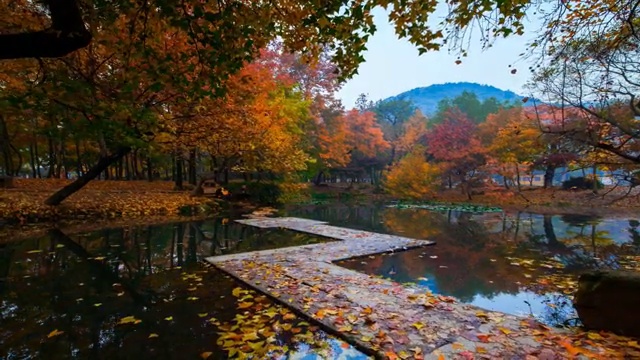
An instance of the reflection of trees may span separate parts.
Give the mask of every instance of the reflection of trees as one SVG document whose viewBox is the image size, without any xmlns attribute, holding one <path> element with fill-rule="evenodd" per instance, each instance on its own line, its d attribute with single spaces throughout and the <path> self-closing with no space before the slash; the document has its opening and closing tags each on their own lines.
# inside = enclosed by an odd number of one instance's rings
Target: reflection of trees
<svg viewBox="0 0 640 360">
<path fill-rule="evenodd" d="M 638 229 L 640 226 L 640 222 L 636 220 L 630 220 L 628 221 L 629 225 L 628 232 L 629 232 L 632 242 L 636 247 L 640 246 L 640 232 Z"/>
<path fill-rule="evenodd" d="M 436 241 L 436 245 L 414 250 L 368 259 L 360 259 L 348 262 L 348 267 L 391 278 L 400 282 L 413 282 L 420 278 L 430 279 L 426 283 L 433 291 L 454 296 L 464 301 L 471 301 L 477 294 L 489 298 L 500 293 L 518 293 L 522 286 L 547 273 L 571 273 L 600 266 L 613 266 L 602 261 L 596 262 L 593 258 L 595 254 L 604 259 L 614 258 L 621 249 L 612 242 L 608 233 L 598 229 L 599 218 L 544 215 L 517 213 L 511 215 L 459 213 L 453 212 L 441 213 L 420 209 L 381 208 L 380 212 L 387 232 L 415 238 L 424 238 Z M 557 260 L 565 265 L 565 269 L 550 269 L 536 266 L 551 259 Z M 532 259 L 536 267 L 516 266 L 518 259 Z M 561 318 L 565 310 L 550 311 L 544 316 Z M 575 236 L 574 231 L 584 235 L 584 243 L 577 244 L 572 240 Z M 640 223 L 633 223 L 628 233 L 638 235 Z M 560 299 L 556 299 L 555 306 L 560 307 Z M 585 251 L 585 245 L 589 247 L 589 251 Z"/>
</svg>

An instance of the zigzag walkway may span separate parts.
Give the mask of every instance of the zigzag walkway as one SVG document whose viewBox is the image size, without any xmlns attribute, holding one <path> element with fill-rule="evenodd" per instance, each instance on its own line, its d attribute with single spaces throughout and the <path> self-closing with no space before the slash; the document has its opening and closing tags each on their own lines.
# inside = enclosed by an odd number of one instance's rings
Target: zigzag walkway
<svg viewBox="0 0 640 360">
<path fill-rule="evenodd" d="M 511 359 L 552 358 L 557 354 L 567 352 L 558 342 L 548 340 L 561 333 L 531 320 L 456 303 L 453 298 L 427 293 L 421 288 L 404 286 L 388 280 L 377 278 L 334 265 L 334 261 L 348 258 L 429 245 L 433 242 L 332 226 L 322 222 L 297 218 L 257 218 L 237 221 L 244 224 L 264 228 L 279 227 L 341 240 L 311 245 L 212 257 L 205 260 L 250 286 L 276 299 L 304 315 L 320 323 L 361 350 L 378 358 L 405 359 L 507 358 Z"/>
</svg>

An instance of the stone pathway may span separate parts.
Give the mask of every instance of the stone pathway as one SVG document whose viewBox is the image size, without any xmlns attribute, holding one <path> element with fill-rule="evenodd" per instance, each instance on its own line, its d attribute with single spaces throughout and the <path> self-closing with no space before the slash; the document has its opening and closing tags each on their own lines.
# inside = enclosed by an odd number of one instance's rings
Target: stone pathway
<svg viewBox="0 0 640 360">
<path fill-rule="evenodd" d="M 332 226 L 322 222 L 297 218 L 258 218 L 237 221 L 244 224 L 264 228 L 278 227 L 343 240 L 310 245 L 213 257 L 205 259 L 210 263 L 256 289 L 276 299 L 304 315 L 317 321 L 361 350 L 378 358 L 403 359 L 436 359 L 507 358 L 511 359 L 560 358 L 565 348 L 549 334 L 562 334 L 532 320 L 456 303 L 453 298 L 427 293 L 422 288 L 407 286 L 353 271 L 333 264 L 337 260 L 429 245 L 433 242 Z"/>
</svg>

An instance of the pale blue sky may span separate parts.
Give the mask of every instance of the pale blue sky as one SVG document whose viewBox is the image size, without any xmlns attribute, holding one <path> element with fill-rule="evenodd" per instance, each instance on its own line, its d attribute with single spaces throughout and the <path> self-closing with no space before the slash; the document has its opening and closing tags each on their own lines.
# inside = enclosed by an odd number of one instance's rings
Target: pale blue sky
<svg viewBox="0 0 640 360">
<path fill-rule="evenodd" d="M 491 85 L 501 89 L 514 91 L 522 95 L 522 88 L 530 75 L 528 62 L 519 59 L 519 54 L 524 52 L 526 43 L 532 36 L 515 37 L 497 40 L 492 48 L 483 51 L 478 41 L 472 43 L 467 57 L 462 59 L 462 64 L 456 66 L 457 55 L 446 51 L 430 52 L 419 56 L 416 48 L 407 41 L 398 39 L 394 32 L 393 26 L 389 23 L 384 10 L 378 10 L 374 13 L 378 31 L 370 39 L 367 45 L 368 50 L 364 54 L 365 62 L 359 67 L 359 74 L 344 84 L 338 95 L 347 109 L 353 107 L 359 94 L 363 93 L 368 94 L 371 100 L 377 100 L 398 94 L 411 89 L 440 83 L 465 81 Z M 519 71 L 514 75 L 510 73 L 510 64 Z M 527 28 L 534 31 L 538 29 Z"/>
</svg>

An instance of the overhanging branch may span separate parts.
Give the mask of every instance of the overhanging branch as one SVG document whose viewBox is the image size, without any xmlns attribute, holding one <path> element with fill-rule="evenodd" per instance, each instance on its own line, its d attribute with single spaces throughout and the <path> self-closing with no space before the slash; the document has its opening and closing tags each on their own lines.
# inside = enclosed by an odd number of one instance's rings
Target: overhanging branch
<svg viewBox="0 0 640 360">
<path fill-rule="evenodd" d="M 88 46 L 93 36 L 85 27 L 81 12 L 76 0 L 47 0 L 46 3 L 50 10 L 52 26 L 47 29 L 39 31 L 0 35 L 0 59 L 37 58 L 55 58 L 64 56 L 81 48 Z"/>
</svg>

